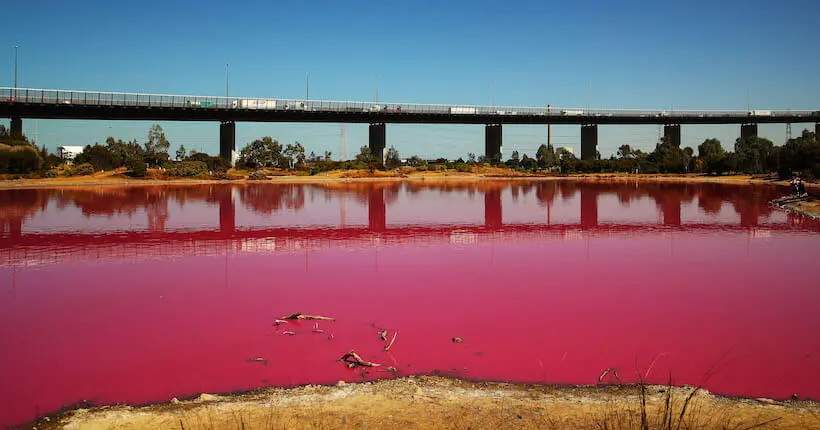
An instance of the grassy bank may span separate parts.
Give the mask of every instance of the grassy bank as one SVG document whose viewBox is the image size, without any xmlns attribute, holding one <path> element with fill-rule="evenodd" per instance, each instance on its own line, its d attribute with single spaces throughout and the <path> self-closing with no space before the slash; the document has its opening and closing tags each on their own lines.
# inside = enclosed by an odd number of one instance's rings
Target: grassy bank
<svg viewBox="0 0 820 430">
<path fill-rule="evenodd" d="M 366 181 L 401 181 L 405 180 L 464 181 L 503 179 L 510 180 L 576 180 L 614 182 L 631 182 L 638 181 L 661 182 L 749 184 L 767 184 L 788 185 L 786 181 L 781 181 L 769 176 L 734 175 L 728 176 L 715 176 L 691 174 L 684 175 L 674 174 L 583 174 L 562 176 L 556 175 L 524 174 L 513 169 L 499 168 L 482 168 L 472 172 L 460 172 L 455 170 L 437 171 L 418 171 L 411 169 L 398 169 L 393 171 L 343 170 L 330 171 L 310 176 L 306 175 L 293 175 L 278 171 L 265 172 L 253 175 L 247 171 L 231 171 L 228 176 L 232 179 L 190 178 L 180 178 L 166 177 L 158 173 L 142 178 L 132 178 L 117 171 L 95 173 L 91 175 L 33 179 L 0 177 L 0 189 L 42 188 L 72 186 L 125 185 L 156 185 L 234 183 L 308 183 Z M 807 187 L 817 187 L 819 184 L 807 183 Z"/>
<path fill-rule="evenodd" d="M 643 386 L 615 386 L 563 387 L 466 381 L 437 377 L 407 377 L 370 383 L 311 386 L 288 389 L 266 389 L 234 396 L 202 395 L 195 399 L 141 407 L 116 406 L 74 410 L 36 422 L 38 428 L 100 429 L 105 428 L 176 429 L 364 428 L 371 429 L 390 428 L 512 428 L 683 429 L 820 428 L 820 403 L 807 401 L 781 402 L 763 399 L 737 399 L 718 396 L 690 387 Z"/>
</svg>

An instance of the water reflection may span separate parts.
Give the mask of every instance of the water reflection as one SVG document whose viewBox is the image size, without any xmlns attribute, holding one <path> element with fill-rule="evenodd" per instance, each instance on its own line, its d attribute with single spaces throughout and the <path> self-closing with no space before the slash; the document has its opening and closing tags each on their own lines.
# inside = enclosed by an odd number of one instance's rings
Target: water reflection
<svg viewBox="0 0 820 430">
<path fill-rule="evenodd" d="M 818 230 L 818 225 L 793 215 L 775 211 L 765 203 L 787 191 L 773 187 L 744 185 L 554 181 L 416 182 L 293 184 L 71 188 L 0 191 L 0 265 L 29 264 L 38 260 L 38 253 L 50 256 L 42 260 L 71 257 L 72 253 L 87 259 L 88 249 L 140 247 L 142 256 L 172 255 L 183 247 L 209 250 L 216 240 L 233 249 L 252 250 L 254 242 L 299 239 L 313 242 L 313 247 L 367 245 L 376 233 L 387 243 L 448 241 L 467 232 L 484 240 L 517 240 L 524 236 L 566 240 L 568 231 L 586 235 L 642 234 L 660 229 L 685 231 L 734 230 Z M 132 252 L 107 252 L 106 256 L 136 255 Z"/>
<path fill-rule="evenodd" d="M 102 403 L 163 401 L 208 392 L 246 390 L 265 385 L 323 383 L 385 376 L 356 374 L 334 361 L 349 348 L 412 374 L 442 371 L 470 378 L 570 384 L 594 384 L 604 368 L 617 367 L 622 378 L 658 358 L 649 382 L 665 383 L 671 371 L 677 384 L 702 384 L 703 375 L 719 365 L 705 388 L 722 393 L 778 397 L 820 397 L 819 292 L 809 271 L 820 242 L 820 224 L 769 208 L 766 202 L 789 191 L 772 187 L 742 185 L 547 181 L 413 182 L 69 188 L 0 191 L 0 326 L 13 329 L 0 331 L 0 368 L 6 369 L 5 390 L 0 390 L 0 427 L 85 399 Z M 293 327 L 299 335 L 281 336 L 271 319 L 298 310 L 337 317 L 333 339 L 312 334 L 310 326 Z M 403 332 L 387 356 L 372 329 L 374 324 Z M 281 361 L 277 366 L 249 366 L 246 359 L 260 356 Z M 453 335 L 466 339 L 461 345 L 451 343 Z"/>
</svg>

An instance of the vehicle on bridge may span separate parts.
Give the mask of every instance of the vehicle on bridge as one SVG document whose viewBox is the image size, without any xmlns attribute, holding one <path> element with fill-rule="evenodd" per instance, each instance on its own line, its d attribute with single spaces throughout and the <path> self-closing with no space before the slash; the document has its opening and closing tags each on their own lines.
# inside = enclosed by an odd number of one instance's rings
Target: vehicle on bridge
<svg viewBox="0 0 820 430">
<path fill-rule="evenodd" d="M 215 103 L 211 101 L 186 100 L 185 101 L 185 106 L 198 107 L 215 107 Z"/>
<path fill-rule="evenodd" d="M 286 110 L 298 110 L 300 111 L 311 110 L 306 102 L 302 101 L 289 101 L 284 104 L 283 108 Z"/>
<path fill-rule="evenodd" d="M 239 99 L 232 102 L 233 108 L 246 109 L 276 109 L 277 105 L 277 101 L 274 99 Z"/>
<path fill-rule="evenodd" d="M 581 116 L 585 113 L 584 112 L 583 110 L 563 110 L 562 109 L 561 114 L 565 116 Z"/>
<path fill-rule="evenodd" d="M 449 112 L 451 114 L 465 114 L 472 115 L 476 114 L 476 108 L 474 107 L 450 107 Z"/>
<path fill-rule="evenodd" d="M 769 110 L 752 110 L 747 113 L 751 116 L 773 116 L 773 112 Z"/>
</svg>

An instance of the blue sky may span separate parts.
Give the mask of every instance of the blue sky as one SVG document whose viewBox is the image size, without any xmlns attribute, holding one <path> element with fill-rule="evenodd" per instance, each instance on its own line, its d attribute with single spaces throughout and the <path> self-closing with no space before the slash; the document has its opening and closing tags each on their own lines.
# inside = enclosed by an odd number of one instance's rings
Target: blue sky
<svg viewBox="0 0 820 430">
<path fill-rule="evenodd" d="M 375 100 L 377 78 L 380 101 L 455 104 L 491 104 L 522 106 L 587 106 L 605 108 L 695 109 L 820 109 L 820 1 L 630 1 L 510 2 L 458 1 L 300 2 L 144 1 L 140 2 L 7 0 L 3 5 L 4 25 L 0 27 L 0 86 L 12 86 L 14 45 L 19 44 L 19 87 L 183 94 L 225 95 L 226 63 L 230 63 L 230 92 L 232 96 L 297 98 L 305 95 L 306 73 L 310 74 L 310 99 Z M 483 126 L 388 125 L 388 145 L 395 145 L 403 156 L 450 157 L 483 152 Z M 102 142 L 107 135 L 144 141 L 151 123 L 132 122 L 25 120 L 24 131 L 49 147 Z M 237 124 L 238 144 L 269 134 L 287 144 L 299 139 L 309 151 L 339 153 L 341 124 Z M 599 128 L 599 150 L 606 157 L 624 143 L 650 151 L 659 137 L 657 126 L 603 126 Z M 218 123 L 162 122 L 171 143 L 216 154 L 218 147 Z M 531 153 L 547 139 L 545 126 L 504 126 L 504 156 L 515 150 Z M 694 147 L 707 137 L 718 137 L 729 150 L 740 131 L 737 126 L 683 126 L 684 145 Z M 556 146 L 569 146 L 580 152 L 579 127 L 555 126 L 552 131 Z M 367 142 L 367 125 L 346 125 L 348 157 Z M 760 134 L 780 144 L 785 139 L 785 124 L 760 127 Z M 794 124 L 793 133 L 814 125 Z"/>
</svg>

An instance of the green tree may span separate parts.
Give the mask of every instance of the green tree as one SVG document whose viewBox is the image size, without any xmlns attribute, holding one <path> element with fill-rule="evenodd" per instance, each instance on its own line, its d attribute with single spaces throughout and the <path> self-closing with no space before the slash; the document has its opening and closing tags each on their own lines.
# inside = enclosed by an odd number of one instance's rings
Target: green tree
<svg viewBox="0 0 820 430">
<path fill-rule="evenodd" d="M 76 155 L 73 161 L 76 165 L 87 163 L 91 165 L 95 171 L 106 170 L 111 170 L 121 166 L 121 162 L 106 146 L 96 143 L 93 145 L 87 145 L 81 153 Z"/>
<path fill-rule="evenodd" d="M 521 159 L 520 166 L 525 169 L 528 170 L 534 170 L 538 168 L 538 164 L 536 160 L 534 158 L 530 158 L 525 152 Z"/>
<path fill-rule="evenodd" d="M 244 146 L 239 153 L 238 165 L 249 168 L 274 167 L 281 167 L 285 166 L 287 162 L 282 153 L 282 145 L 277 141 L 268 136 L 257 139 Z"/>
<path fill-rule="evenodd" d="M 170 157 L 168 152 L 170 147 L 170 143 L 167 139 L 161 126 L 155 123 L 149 130 L 148 135 L 148 139 L 145 144 L 145 158 L 147 162 L 154 165 L 158 165 L 165 161 L 168 161 Z"/>
<path fill-rule="evenodd" d="M 514 150 L 511 154 L 510 158 L 507 162 L 506 165 L 511 168 L 518 168 L 520 164 L 520 156 L 518 151 Z"/>
<path fill-rule="evenodd" d="M 301 143 L 297 141 L 293 144 L 288 144 L 283 152 L 284 156 L 288 161 L 289 165 L 296 168 L 302 168 L 305 164 L 306 158 L 305 154 L 305 150 Z"/>
<path fill-rule="evenodd" d="M 741 171 L 754 174 L 768 172 L 775 168 L 776 164 L 774 157 L 774 145 L 769 139 L 753 136 L 745 139 L 737 138 L 734 149 L 737 164 L 736 168 Z"/>
<path fill-rule="evenodd" d="M 553 145 L 549 145 L 541 144 L 538 148 L 536 154 L 536 160 L 539 167 L 546 169 L 551 168 L 558 165 L 558 158 L 552 146 Z"/>
<path fill-rule="evenodd" d="M 332 158 L 332 153 L 329 151 L 325 150 L 324 153 L 324 161 L 326 162 L 330 162 Z"/>
<path fill-rule="evenodd" d="M 698 157 L 702 162 L 702 167 L 706 173 L 721 173 L 727 170 L 727 165 L 726 154 L 719 140 L 714 138 L 704 140 L 702 144 L 698 145 Z"/>
<path fill-rule="evenodd" d="M 356 159 L 361 162 L 367 164 L 377 161 L 375 156 L 372 153 L 369 146 L 362 146 L 360 149 L 360 153 L 356 155 Z"/>
<path fill-rule="evenodd" d="M 387 151 L 385 161 L 386 167 L 398 167 L 401 163 L 400 156 L 398 150 L 391 146 Z"/>
<path fill-rule="evenodd" d="M 185 159 L 187 157 L 187 153 L 186 149 L 184 145 L 180 145 L 176 152 L 176 159 L 177 161 L 181 161 Z"/>
<path fill-rule="evenodd" d="M 630 145 L 626 144 L 620 146 L 617 152 L 618 156 L 618 158 L 623 159 L 625 159 L 634 158 L 635 154 Z"/>
</svg>

